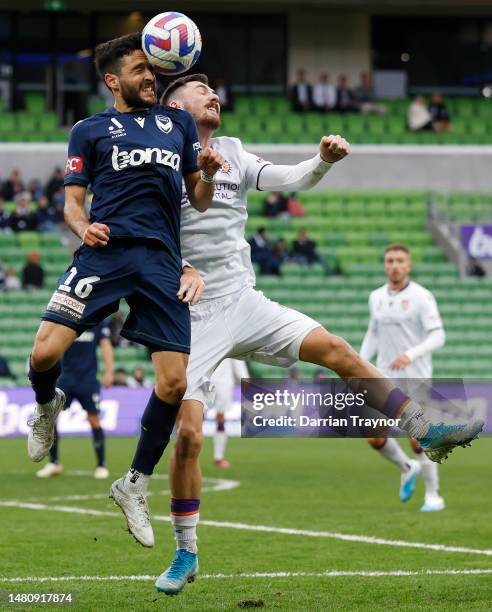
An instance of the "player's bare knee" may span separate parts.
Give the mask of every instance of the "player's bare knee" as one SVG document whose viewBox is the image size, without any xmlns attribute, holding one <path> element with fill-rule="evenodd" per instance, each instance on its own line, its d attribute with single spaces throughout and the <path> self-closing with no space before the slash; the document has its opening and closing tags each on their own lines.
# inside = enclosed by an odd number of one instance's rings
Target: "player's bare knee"
<svg viewBox="0 0 492 612">
<path fill-rule="evenodd" d="M 185 374 L 172 373 L 168 373 L 158 377 L 155 388 L 157 396 L 165 402 L 175 404 L 181 401 L 186 391 L 187 383 Z"/>
<path fill-rule="evenodd" d="M 197 427 L 192 423 L 181 422 L 177 429 L 175 449 L 178 459 L 193 459 L 198 457 L 203 443 L 203 434 L 201 428 Z"/>
<path fill-rule="evenodd" d="M 61 356 L 56 349 L 56 347 L 49 337 L 41 337 L 37 336 L 31 353 L 31 364 L 35 371 L 44 371 L 49 369 L 58 361 Z"/>
<path fill-rule="evenodd" d="M 350 362 L 359 357 L 353 349 L 344 339 L 339 336 L 333 334 L 329 334 L 326 343 L 324 354 L 327 365 L 330 367 L 334 366 L 338 368 Z"/>
<path fill-rule="evenodd" d="M 367 438 L 368 442 L 374 449 L 378 450 L 382 448 L 386 443 L 386 438 Z"/>
</svg>

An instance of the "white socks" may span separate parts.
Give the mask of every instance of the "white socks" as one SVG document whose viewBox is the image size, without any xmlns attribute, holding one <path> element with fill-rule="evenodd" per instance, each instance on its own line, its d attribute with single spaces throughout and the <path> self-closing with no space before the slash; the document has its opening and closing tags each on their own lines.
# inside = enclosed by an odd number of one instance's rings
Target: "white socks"
<svg viewBox="0 0 492 612">
<path fill-rule="evenodd" d="M 429 429 L 430 423 L 425 413 L 425 409 L 414 401 L 410 401 L 405 407 L 399 418 L 400 418 L 400 427 L 411 437 L 419 439 L 425 437 Z"/>
<path fill-rule="evenodd" d="M 439 495 L 439 487 L 438 464 L 429 460 L 423 451 L 415 456 L 421 466 L 421 472 L 425 487 L 425 495 L 433 497 Z"/>
<path fill-rule="evenodd" d="M 225 451 L 227 440 L 227 435 L 225 431 L 215 431 L 213 438 L 214 456 L 214 461 L 221 461 L 224 459 Z"/>
<path fill-rule="evenodd" d="M 199 521 L 199 514 L 198 512 L 188 516 L 180 516 L 171 514 L 172 522 L 175 531 L 176 547 L 178 549 L 184 549 L 192 553 L 197 554 L 197 525 Z"/>
<path fill-rule="evenodd" d="M 134 469 L 130 469 L 126 475 L 124 479 L 124 488 L 131 494 L 141 494 L 146 495 L 148 487 L 150 480 L 150 475 L 146 475 L 141 473 Z"/>
<path fill-rule="evenodd" d="M 411 461 L 402 449 L 396 440 L 392 438 L 387 438 L 385 445 L 381 448 L 377 449 L 385 458 L 394 463 L 399 467 L 402 472 L 404 472 L 410 469 Z"/>
</svg>

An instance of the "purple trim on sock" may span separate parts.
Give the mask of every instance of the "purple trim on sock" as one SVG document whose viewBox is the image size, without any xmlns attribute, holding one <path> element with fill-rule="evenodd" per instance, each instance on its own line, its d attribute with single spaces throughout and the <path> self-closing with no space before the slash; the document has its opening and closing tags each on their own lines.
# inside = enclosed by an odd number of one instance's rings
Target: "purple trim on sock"
<svg viewBox="0 0 492 612">
<path fill-rule="evenodd" d="M 181 514 L 197 512 L 199 511 L 200 502 L 200 498 L 192 499 L 179 499 L 171 498 L 171 514 Z"/>
<path fill-rule="evenodd" d="M 407 402 L 410 398 L 398 388 L 394 388 L 390 393 L 387 398 L 381 411 L 385 415 L 390 418 L 396 418 L 401 407 L 403 403 Z"/>
<path fill-rule="evenodd" d="M 423 451 L 422 447 L 419 446 L 417 449 L 412 446 L 413 450 L 415 454 L 419 455 L 424 452 Z"/>
<path fill-rule="evenodd" d="M 220 432 L 224 432 L 225 430 L 225 423 L 223 422 L 219 422 L 217 425 L 217 431 Z"/>
</svg>

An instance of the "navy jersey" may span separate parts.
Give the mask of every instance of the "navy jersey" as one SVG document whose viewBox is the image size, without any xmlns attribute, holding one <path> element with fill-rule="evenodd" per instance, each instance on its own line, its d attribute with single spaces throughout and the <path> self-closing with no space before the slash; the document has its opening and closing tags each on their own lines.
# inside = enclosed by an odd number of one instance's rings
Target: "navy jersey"
<svg viewBox="0 0 492 612">
<path fill-rule="evenodd" d="M 104 321 L 89 330 L 85 331 L 77 338 L 69 349 L 65 353 L 61 360 L 62 373 L 59 379 L 58 384 L 63 388 L 79 388 L 96 380 L 98 368 L 97 353 L 97 348 L 101 340 L 106 338 L 110 339 L 110 330 Z"/>
<path fill-rule="evenodd" d="M 75 184 L 85 186 L 91 185 L 93 196 L 89 221 L 107 224 L 111 231 L 111 237 L 134 237 L 159 239 L 180 261 L 180 213 L 183 176 L 197 171 L 197 156 L 201 148 L 193 116 L 186 111 L 165 106 L 156 105 L 143 111 L 122 113 L 113 108 L 109 108 L 75 124 L 71 132 L 65 176 L 65 185 Z"/>
</svg>

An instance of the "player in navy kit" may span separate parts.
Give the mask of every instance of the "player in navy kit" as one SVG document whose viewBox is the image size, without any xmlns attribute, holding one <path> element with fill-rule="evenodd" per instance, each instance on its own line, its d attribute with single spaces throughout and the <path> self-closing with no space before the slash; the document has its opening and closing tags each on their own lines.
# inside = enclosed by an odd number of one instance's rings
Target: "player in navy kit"
<svg viewBox="0 0 492 612">
<path fill-rule="evenodd" d="M 149 480 L 156 457 L 167 445 L 186 386 L 186 371 L 190 342 L 190 318 L 188 305 L 198 299 L 204 285 L 196 272 L 190 269 L 182 270 L 179 233 L 182 184 L 183 178 L 192 204 L 197 210 L 204 211 L 210 206 L 214 191 L 214 177 L 224 159 L 210 148 L 201 149 L 195 124 L 191 115 L 184 111 L 156 104 L 155 75 L 141 47 L 140 33 L 133 33 L 100 45 L 96 48 L 96 67 L 115 98 L 115 106 L 77 123 L 71 133 L 65 179 L 65 221 L 83 243 L 74 256 L 72 264 L 62 276 L 48 306 L 37 334 L 31 356 L 29 377 L 36 395 L 37 404 L 28 437 L 28 454 L 33 461 L 39 461 L 46 456 L 53 442 L 55 420 L 65 401 L 63 392 L 55 387 L 60 371 L 60 359 L 78 335 L 95 325 L 117 310 L 121 298 L 125 298 L 131 309 L 121 335 L 150 347 L 157 383 L 143 414 L 141 436 L 129 474 L 112 486 L 111 496 L 119 505 L 124 497 L 135 508 L 146 501 L 140 494 L 140 484 Z M 89 220 L 83 207 L 88 184 L 94 194 Z M 132 523 L 131 510 L 126 509 L 127 520 Z"/>
<path fill-rule="evenodd" d="M 82 333 L 64 355 L 61 361 L 62 373 L 57 383 L 58 387 L 65 393 L 66 401 L 66 408 L 70 407 L 73 400 L 78 400 L 82 407 L 87 413 L 87 417 L 91 428 L 94 448 L 97 464 L 94 474 L 95 479 L 104 479 L 109 476 L 109 472 L 105 466 L 105 437 L 99 417 L 100 384 L 97 377 L 98 369 L 97 348 L 100 347 L 104 364 L 103 387 L 111 387 L 113 380 L 113 350 L 110 338 L 110 330 L 104 322 Z M 55 426 L 55 440 L 49 452 L 51 461 L 36 473 L 38 477 L 43 478 L 59 475 L 63 472 L 63 467 L 59 460 L 58 446 L 59 442 L 59 435 Z"/>
</svg>

